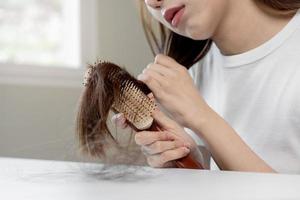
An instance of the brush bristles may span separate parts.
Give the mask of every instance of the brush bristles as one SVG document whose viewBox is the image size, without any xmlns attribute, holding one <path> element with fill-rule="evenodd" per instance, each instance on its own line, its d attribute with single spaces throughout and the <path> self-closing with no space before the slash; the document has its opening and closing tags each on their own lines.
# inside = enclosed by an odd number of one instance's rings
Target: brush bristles
<svg viewBox="0 0 300 200">
<path fill-rule="evenodd" d="M 110 62 L 105 62 L 99 61 L 95 65 L 99 67 L 105 76 L 103 79 L 107 85 L 111 85 L 113 89 L 114 96 L 114 100 L 112 108 L 115 112 L 123 113 L 125 117 L 136 129 L 140 130 L 144 130 L 150 127 L 153 123 L 153 119 L 151 115 L 156 106 L 153 100 L 150 99 L 147 95 L 150 91 L 148 87 L 143 83 L 139 81 L 132 76 L 124 69 Z"/>
<path fill-rule="evenodd" d="M 152 100 L 141 91 L 135 83 L 128 80 L 126 80 L 122 86 L 119 98 L 114 102 L 113 107 L 113 108 L 119 112 L 124 114 L 125 118 L 131 123 L 138 129 L 140 130 L 144 130 L 148 128 L 152 125 L 153 121 L 151 114 L 155 108 L 155 104 L 153 100 Z"/>
</svg>

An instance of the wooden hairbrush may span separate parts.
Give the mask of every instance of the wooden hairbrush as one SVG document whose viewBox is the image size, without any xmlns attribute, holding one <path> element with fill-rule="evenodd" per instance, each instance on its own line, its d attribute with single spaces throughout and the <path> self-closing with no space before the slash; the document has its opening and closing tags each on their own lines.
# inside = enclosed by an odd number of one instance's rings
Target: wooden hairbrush
<svg viewBox="0 0 300 200">
<path fill-rule="evenodd" d="M 113 88 L 114 97 L 111 109 L 114 113 L 123 113 L 126 119 L 129 126 L 136 131 L 146 130 L 151 131 L 160 131 L 163 129 L 156 122 L 151 115 L 154 110 L 156 106 L 154 101 L 147 96 L 151 91 L 144 83 L 138 80 L 132 76 L 125 70 L 115 64 L 108 62 L 99 62 L 96 67 L 101 67 L 99 68 L 106 73 L 102 73 L 107 77 L 103 77 L 105 83 L 111 86 L 108 88 Z M 187 155 L 187 156 L 178 160 L 174 161 L 177 167 L 179 168 L 200 169 L 204 169 L 201 164 L 193 159 L 191 155 Z"/>
</svg>

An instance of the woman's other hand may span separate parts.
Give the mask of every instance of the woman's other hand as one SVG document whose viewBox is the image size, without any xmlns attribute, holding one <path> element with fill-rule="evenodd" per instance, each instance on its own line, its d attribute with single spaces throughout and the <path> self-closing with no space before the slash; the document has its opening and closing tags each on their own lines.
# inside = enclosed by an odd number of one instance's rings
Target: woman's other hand
<svg viewBox="0 0 300 200">
<path fill-rule="evenodd" d="M 159 125 L 162 129 L 162 131 L 141 131 L 136 133 L 135 138 L 136 143 L 141 146 L 142 151 L 146 157 L 148 164 L 152 167 L 174 167 L 174 161 L 186 156 L 190 153 L 197 150 L 197 146 L 193 139 L 185 132 L 183 128 L 174 121 L 168 117 L 162 112 L 157 108 L 152 115 L 154 119 Z"/>
<path fill-rule="evenodd" d="M 152 167 L 176 167 L 173 161 L 184 157 L 190 153 L 195 156 L 200 158 L 194 158 L 200 160 L 201 160 L 201 156 L 198 151 L 197 146 L 195 142 L 185 131 L 182 127 L 173 120 L 168 117 L 162 112 L 157 108 L 152 114 L 152 116 L 159 125 L 162 131 L 141 131 L 136 133 L 135 138 L 136 143 L 140 146 L 142 151 L 146 157 L 148 164 Z M 114 115 L 111 120 L 115 124 L 121 129 L 125 129 L 130 128 L 123 113 L 119 113 Z M 149 98 L 154 99 L 153 93 L 149 94 Z"/>
<path fill-rule="evenodd" d="M 178 123 L 185 127 L 191 127 L 195 116 L 199 117 L 199 114 L 208 107 L 200 94 L 186 68 L 178 63 L 172 58 L 161 54 L 160 54 L 155 57 L 154 63 L 149 64 L 145 70 L 137 77 L 146 84 L 150 88 L 153 93 L 155 98 L 162 107 L 167 110 Z"/>
</svg>

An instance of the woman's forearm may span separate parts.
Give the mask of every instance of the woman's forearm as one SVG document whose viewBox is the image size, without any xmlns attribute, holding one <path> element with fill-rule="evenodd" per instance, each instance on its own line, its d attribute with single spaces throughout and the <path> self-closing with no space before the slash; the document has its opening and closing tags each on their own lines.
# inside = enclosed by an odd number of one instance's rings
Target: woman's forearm
<svg viewBox="0 0 300 200">
<path fill-rule="evenodd" d="M 269 165 L 250 149 L 250 147 L 246 144 L 229 124 L 215 112 L 209 107 L 199 116 L 206 116 L 198 120 L 196 119 L 192 125 L 191 129 L 196 133 L 203 138 L 207 145 L 214 159 L 219 167 L 223 170 L 245 171 L 258 172 L 275 172 Z"/>
</svg>

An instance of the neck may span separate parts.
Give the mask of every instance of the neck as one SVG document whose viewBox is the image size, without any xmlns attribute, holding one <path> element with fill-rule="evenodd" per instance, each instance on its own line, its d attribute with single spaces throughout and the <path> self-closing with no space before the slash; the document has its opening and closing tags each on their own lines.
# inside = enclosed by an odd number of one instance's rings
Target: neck
<svg viewBox="0 0 300 200">
<path fill-rule="evenodd" d="M 243 0 L 238 3 L 234 0 L 235 1 L 229 8 L 214 35 L 212 38 L 213 40 L 224 55 L 233 55 L 242 53 L 248 51 L 257 47 L 269 40 L 287 25 L 287 24 L 294 15 L 296 11 L 290 12 L 285 12 L 285 13 L 273 10 L 263 5 L 251 0 Z"/>
</svg>

